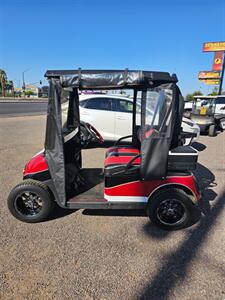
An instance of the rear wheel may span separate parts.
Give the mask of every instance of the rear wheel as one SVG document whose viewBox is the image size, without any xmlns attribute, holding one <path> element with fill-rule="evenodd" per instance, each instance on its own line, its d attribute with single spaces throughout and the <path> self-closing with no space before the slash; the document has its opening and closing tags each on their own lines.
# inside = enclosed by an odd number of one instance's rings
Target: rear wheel
<svg viewBox="0 0 225 300">
<path fill-rule="evenodd" d="M 51 198 L 47 186 L 42 183 L 38 181 L 32 180 L 25 180 L 13 188 L 9 195 L 8 200 L 8 207 L 13 216 L 18 219 L 24 222 L 33 223 L 40 222 L 48 218 L 54 207 L 54 202 Z"/>
<path fill-rule="evenodd" d="M 216 135 L 216 127 L 214 123 L 213 125 L 211 125 L 209 126 L 208 135 L 212 137 Z"/>
<path fill-rule="evenodd" d="M 156 193 L 149 201 L 147 209 L 148 216 L 149 216 L 151 221 L 156 225 L 164 229 L 171 230 L 184 228 L 190 221 L 191 217 L 191 214 L 193 206 L 192 202 L 190 198 L 183 190 L 175 188 L 171 188 L 169 189 L 165 189 Z"/>
</svg>

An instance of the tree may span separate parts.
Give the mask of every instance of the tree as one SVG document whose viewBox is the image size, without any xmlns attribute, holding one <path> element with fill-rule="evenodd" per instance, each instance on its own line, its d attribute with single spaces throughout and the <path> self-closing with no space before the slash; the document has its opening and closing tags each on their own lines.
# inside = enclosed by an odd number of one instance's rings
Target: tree
<svg viewBox="0 0 225 300">
<path fill-rule="evenodd" d="M 196 91 L 191 94 L 187 94 L 185 98 L 185 101 L 191 101 L 195 98 L 193 97 L 196 96 L 203 95 L 201 91 Z"/>
<path fill-rule="evenodd" d="M 185 98 L 185 101 L 189 101 L 189 102 L 193 100 L 194 98 L 193 99 L 193 94 L 187 94 Z"/>
<path fill-rule="evenodd" d="M 32 91 L 28 90 L 29 91 L 25 91 L 25 95 L 29 97 L 34 94 Z"/>
<path fill-rule="evenodd" d="M 191 95 L 196 96 L 200 96 L 204 94 L 200 91 L 196 91 Z"/>
<path fill-rule="evenodd" d="M 210 96 L 217 96 L 219 91 L 219 88 L 218 87 L 214 87 L 211 93 L 207 94 Z"/>
<path fill-rule="evenodd" d="M 0 85 L 2 96 L 5 97 L 5 84 L 7 80 L 7 76 L 5 71 L 2 69 L 0 69 Z"/>
</svg>

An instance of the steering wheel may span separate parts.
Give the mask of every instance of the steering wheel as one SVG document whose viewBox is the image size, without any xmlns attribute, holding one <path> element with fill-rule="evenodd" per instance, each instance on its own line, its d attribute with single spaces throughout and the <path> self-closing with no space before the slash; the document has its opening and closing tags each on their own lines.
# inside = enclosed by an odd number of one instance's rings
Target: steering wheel
<svg viewBox="0 0 225 300">
<path fill-rule="evenodd" d="M 88 134 L 89 135 L 85 138 L 90 142 L 97 142 L 101 144 L 105 141 L 104 140 L 100 133 L 90 124 L 85 122 L 82 122 L 81 125 L 83 125 L 85 128 Z"/>
</svg>

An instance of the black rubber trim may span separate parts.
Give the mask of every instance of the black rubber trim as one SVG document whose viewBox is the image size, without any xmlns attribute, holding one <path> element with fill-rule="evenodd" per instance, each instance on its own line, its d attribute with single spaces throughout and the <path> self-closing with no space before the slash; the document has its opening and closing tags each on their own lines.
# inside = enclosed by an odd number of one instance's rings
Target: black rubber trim
<svg viewBox="0 0 225 300">
<path fill-rule="evenodd" d="M 51 178 L 49 170 L 47 170 L 45 171 L 36 173 L 32 173 L 28 174 L 23 177 L 24 181 L 26 179 L 32 179 L 40 181 L 45 181 L 51 179 Z"/>
</svg>

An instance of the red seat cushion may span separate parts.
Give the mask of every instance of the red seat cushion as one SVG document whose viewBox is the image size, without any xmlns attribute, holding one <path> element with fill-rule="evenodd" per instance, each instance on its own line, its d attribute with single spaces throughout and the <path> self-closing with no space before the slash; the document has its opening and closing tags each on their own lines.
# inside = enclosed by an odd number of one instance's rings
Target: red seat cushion
<svg viewBox="0 0 225 300">
<path fill-rule="evenodd" d="M 106 158 L 104 162 L 104 166 L 107 167 L 111 165 L 126 165 L 134 158 L 131 156 L 110 156 L 106 157 Z M 139 156 L 138 158 L 134 160 L 132 164 L 135 165 L 140 165 L 141 161 L 141 159 Z"/>
</svg>

